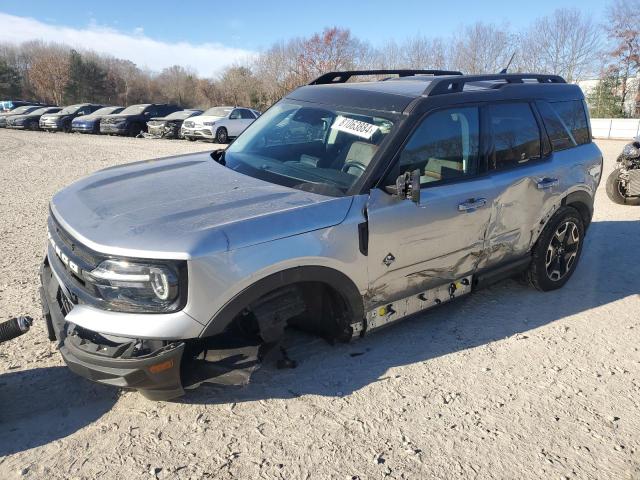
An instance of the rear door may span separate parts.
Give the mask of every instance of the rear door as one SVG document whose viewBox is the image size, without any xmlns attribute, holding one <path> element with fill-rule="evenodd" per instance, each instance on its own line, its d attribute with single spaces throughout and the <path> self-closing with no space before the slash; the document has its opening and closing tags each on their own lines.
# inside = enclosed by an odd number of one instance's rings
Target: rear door
<svg viewBox="0 0 640 480">
<path fill-rule="evenodd" d="M 550 145 L 536 108 L 528 102 L 507 102 L 493 104 L 487 107 L 487 121 L 490 138 L 489 165 L 489 175 L 497 193 L 488 226 L 487 241 L 484 255 L 478 267 L 490 267 L 527 255 L 545 220 L 553 211 L 553 207 L 559 203 L 563 168 L 552 153 Z"/>
<path fill-rule="evenodd" d="M 421 122 L 400 151 L 392 171 L 384 181 L 384 185 L 393 185 L 398 175 L 416 170 L 420 171 L 421 190 L 419 203 L 393 196 L 382 189 L 372 189 L 367 208 L 369 235 L 368 262 L 370 295 L 368 308 L 409 296 L 433 287 L 449 283 L 474 272 L 483 253 L 486 231 L 491 215 L 495 195 L 493 182 L 483 171 L 484 148 L 481 133 L 480 110 L 479 106 L 462 106 L 430 112 Z"/>
<path fill-rule="evenodd" d="M 242 125 L 242 121 L 240 111 L 241 109 L 235 108 L 229 115 L 228 119 L 225 123 L 227 127 L 228 135 L 231 137 L 235 137 L 239 135 L 244 129 Z"/>
</svg>

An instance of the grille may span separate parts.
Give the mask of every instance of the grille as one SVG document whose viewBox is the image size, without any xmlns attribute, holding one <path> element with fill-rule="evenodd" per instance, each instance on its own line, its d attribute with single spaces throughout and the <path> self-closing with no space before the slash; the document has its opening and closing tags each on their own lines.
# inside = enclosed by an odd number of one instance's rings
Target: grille
<svg viewBox="0 0 640 480">
<path fill-rule="evenodd" d="M 49 259 L 51 266 L 58 274 L 65 285 L 73 295 L 71 300 L 74 303 L 94 303 L 99 302 L 100 296 L 95 288 L 92 284 L 85 281 L 82 275 L 82 271 L 91 271 L 105 258 L 100 255 L 92 251 L 77 241 L 67 232 L 62 227 L 51 214 L 48 221 L 48 227 L 52 239 L 63 254 L 79 268 L 80 272 L 74 272 L 68 264 L 63 263 L 56 253 L 51 245 L 49 245 Z"/>
<path fill-rule="evenodd" d="M 640 169 L 637 169 L 628 171 L 629 178 L 629 182 L 627 190 L 627 194 L 630 196 L 640 196 Z"/>
</svg>

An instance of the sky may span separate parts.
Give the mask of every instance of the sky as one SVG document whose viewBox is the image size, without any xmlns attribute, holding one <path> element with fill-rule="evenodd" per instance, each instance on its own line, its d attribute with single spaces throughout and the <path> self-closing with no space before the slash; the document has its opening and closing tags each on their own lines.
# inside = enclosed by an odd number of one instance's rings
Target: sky
<svg viewBox="0 0 640 480">
<path fill-rule="evenodd" d="M 305 0 L 275 0 L 253 1 L 231 0 L 187 1 L 181 0 L 142 2 L 116 0 L 84 2 L 32 0 L 4 0 L 0 5 L 0 42 L 20 42 L 30 40 L 56 41 L 132 60 L 141 67 L 157 70 L 176 64 L 191 67 L 204 76 L 214 76 L 229 64 L 246 61 L 276 42 L 309 35 L 330 26 L 349 28 L 355 36 L 378 47 L 390 40 L 402 41 L 417 35 L 449 37 L 461 27 L 479 21 L 509 26 L 515 32 L 525 29 L 534 18 L 551 13 L 558 8 L 578 8 L 592 15 L 595 21 L 602 22 L 608 0 L 537 0 L 533 1 L 475 0 L 440 1 L 424 0 L 371 0 L 367 1 L 331 0 L 312 2 Z"/>
</svg>

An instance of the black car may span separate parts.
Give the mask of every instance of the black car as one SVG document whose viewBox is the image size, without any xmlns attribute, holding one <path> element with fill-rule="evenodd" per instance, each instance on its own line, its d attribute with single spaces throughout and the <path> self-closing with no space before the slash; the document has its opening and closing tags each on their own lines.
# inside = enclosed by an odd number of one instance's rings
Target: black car
<svg viewBox="0 0 640 480">
<path fill-rule="evenodd" d="M 119 113 L 106 116 L 102 118 L 100 125 L 100 133 L 132 136 L 136 136 L 143 132 L 147 132 L 147 122 L 154 117 L 164 117 L 174 112 L 182 110 L 180 106 L 165 104 L 138 104 L 129 106 Z"/>
<path fill-rule="evenodd" d="M 203 110 L 188 109 L 187 110 L 179 111 L 172 113 L 165 117 L 152 118 L 147 124 L 148 135 L 159 138 L 181 138 L 180 130 L 185 119 L 202 114 Z"/>
<path fill-rule="evenodd" d="M 71 132 L 71 124 L 73 119 L 80 116 L 88 115 L 104 106 L 101 105 L 85 103 L 83 104 L 79 104 L 67 106 L 58 112 L 53 114 L 45 114 L 40 118 L 39 125 L 42 130 Z"/>
<path fill-rule="evenodd" d="M 73 132 L 89 133 L 100 134 L 100 127 L 101 119 L 108 115 L 119 113 L 124 109 L 124 107 L 118 106 L 107 106 L 99 109 L 88 115 L 80 116 L 73 119 L 71 124 Z"/>
<path fill-rule="evenodd" d="M 22 115 L 12 115 L 7 118 L 6 126 L 7 128 L 31 130 L 39 130 L 39 122 L 42 115 L 56 113 L 63 109 L 60 107 L 42 107 Z"/>
<path fill-rule="evenodd" d="M 26 114 L 42 107 L 38 105 L 27 105 L 25 106 L 20 106 L 12 110 L 0 113 L 0 128 L 5 128 L 8 117 Z"/>
</svg>

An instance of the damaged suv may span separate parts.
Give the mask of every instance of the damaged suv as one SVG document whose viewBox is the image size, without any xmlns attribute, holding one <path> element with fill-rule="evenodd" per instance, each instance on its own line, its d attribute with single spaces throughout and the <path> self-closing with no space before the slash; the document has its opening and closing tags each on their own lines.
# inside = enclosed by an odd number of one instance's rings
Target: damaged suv
<svg viewBox="0 0 640 480">
<path fill-rule="evenodd" d="M 138 390 L 151 399 L 170 399 L 203 382 L 242 383 L 291 325 L 331 340 L 347 341 L 458 298 L 499 279 L 523 274 L 534 288 L 545 291 L 562 287 L 575 271 L 593 211 L 594 195 L 601 178 L 602 154 L 592 141 L 582 90 L 557 76 L 534 74 L 467 75 L 439 70 L 332 72 L 287 95 L 256 120 L 228 149 L 123 165 L 102 170 L 56 193 L 50 204 L 47 254 L 41 270 L 43 308 L 51 339 L 57 341 L 64 360 L 74 372 L 101 383 Z M 382 81 L 347 82 L 356 75 L 394 75 Z"/>
</svg>

